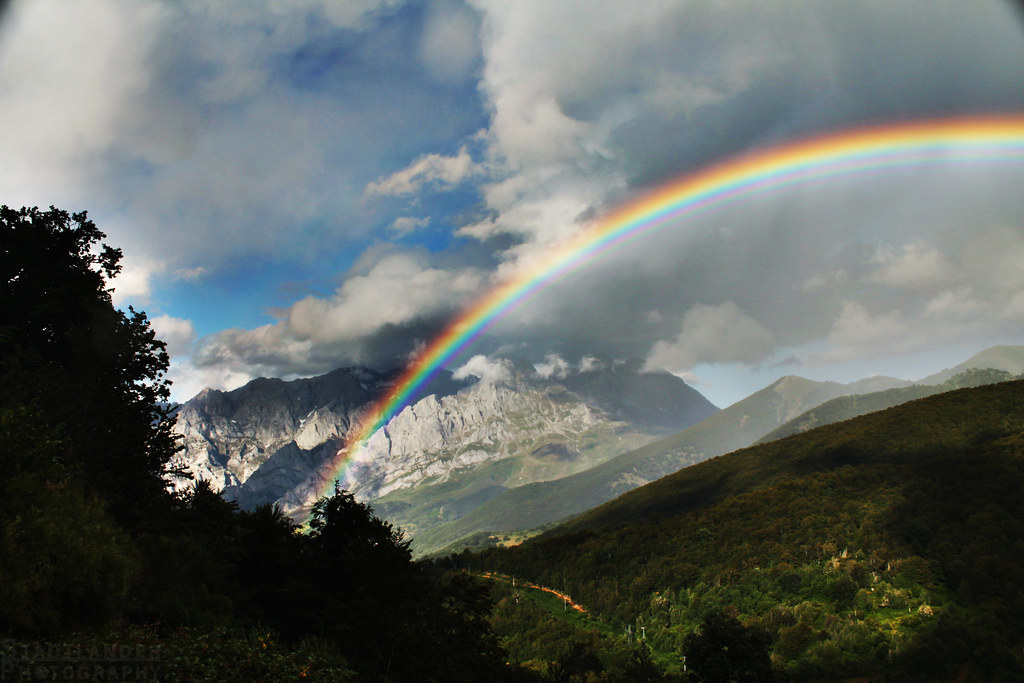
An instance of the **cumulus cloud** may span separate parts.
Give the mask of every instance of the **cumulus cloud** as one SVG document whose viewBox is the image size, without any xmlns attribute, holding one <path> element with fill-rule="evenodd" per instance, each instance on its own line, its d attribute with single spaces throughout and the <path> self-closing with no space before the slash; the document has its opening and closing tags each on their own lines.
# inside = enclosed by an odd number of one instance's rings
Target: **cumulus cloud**
<svg viewBox="0 0 1024 683">
<path fill-rule="evenodd" d="M 566 377 L 569 373 L 571 369 L 570 364 L 558 355 L 551 353 L 545 355 L 544 361 L 534 364 L 536 372 L 539 377 L 546 379 L 552 378 L 559 379 Z"/>
<path fill-rule="evenodd" d="M 0 127 L 0 145 L 6 162 L 0 165 L 0 185 L 4 186 L 5 203 L 19 205 L 82 204 L 95 188 L 105 153 L 115 146 L 133 105 L 149 86 L 149 74 L 146 66 L 163 13 L 161 3 L 144 1 L 104 0 L 70 4 L 54 0 L 15 3 L 6 11 L 0 45 L 0 107 L 3 123 Z"/>
<path fill-rule="evenodd" d="M 681 331 L 674 340 L 656 342 L 647 356 L 645 370 L 668 370 L 674 373 L 682 373 L 692 370 L 698 363 L 754 363 L 764 359 L 775 350 L 775 340 L 770 331 L 731 301 L 718 305 L 699 305 L 690 310 L 683 319 Z"/>
<path fill-rule="evenodd" d="M 201 266 L 196 266 L 196 267 L 176 269 L 173 274 L 174 280 L 193 281 L 197 280 L 207 273 L 207 269 Z"/>
<path fill-rule="evenodd" d="M 172 362 L 167 375 L 172 384 L 172 400 L 179 402 L 184 402 L 195 396 L 206 388 L 212 388 L 224 391 L 230 391 L 240 387 L 258 376 L 247 372 L 240 372 L 225 365 L 198 367 L 188 361 Z"/>
<path fill-rule="evenodd" d="M 453 372 L 453 379 L 460 380 L 473 376 L 477 377 L 482 382 L 486 384 L 496 384 L 509 381 L 512 377 L 514 369 L 510 361 L 503 359 L 491 359 L 484 355 L 479 354 L 474 356 L 462 366 Z"/>
<path fill-rule="evenodd" d="M 172 358 L 185 357 L 191 352 L 192 345 L 196 337 L 194 326 L 190 320 L 178 318 L 166 315 L 159 315 L 150 320 L 151 326 L 158 338 L 166 343 L 168 353 Z"/>
<path fill-rule="evenodd" d="M 904 245 L 898 249 L 886 248 L 878 250 L 872 259 L 875 270 L 866 278 L 870 282 L 899 288 L 918 289 L 931 289 L 949 283 L 954 274 L 954 266 L 938 249 L 921 241 Z"/>
<path fill-rule="evenodd" d="M 452 0 L 435 0 L 429 4 L 419 45 L 419 57 L 431 76 L 439 82 L 447 84 L 457 84 L 469 78 L 479 63 L 480 55 L 479 32 L 479 18 L 468 6 Z"/>
<path fill-rule="evenodd" d="M 478 170 L 467 149 L 463 146 L 455 156 L 446 156 L 432 153 L 422 156 L 406 168 L 378 180 L 367 185 L 365 192 L 366 196 L 385 195 L 408 195 L 416 193 L 429 184 L 441 190 L 458 184 Z"/>
<path fill-rule="evenodd" d="M 164 265 L 147 260 L 127 259 L 122 262 L 122 271 L 109 283 L 113 288 L 112 299 L 115 306 L 122 307 L 131 304 L 136 306 L 145 305 L 149 303 L 152 292 L 152 280 L 154 276 L 164 271 Z"/>
<path fill-rule="evenodd" d="M 240 372 L 244 367 L 268 375 L 307 374 L 326 371 L 344 364 L 359 364 L 392 367 L 401 363 L 425 338 L 429 339 L 449 317 L 479 292 L 484 275 L 472 269 L 454 270 L 433 267 L 423 254 L 409 252 L 391 252 L 383 255 L 363 273 L 350 275 L 330 297 L 307 296 L 279 312 L 279 322 L 249 330 L 226 330 L 202 339 L 194 359 L 198 368 L 222 365 Z"/>
<path fill-rule="evenodd" d="M 391 223 L 390 228 L 391 232 L 397 237 L 405 236 L 415 231 L 419 228 L 429 225 L 431 219 L 424 217 L 419 217 L 403 216 L 396 219 Z"/>
<path fill-rule="evenodd" d="M 818 290 L 844 286 L 849 281 L 849 276 L 846 270 L 842 268 L 838 268 L 827 272 L 816 272 L 809 278 L 802 283 L 801 288 L 806 291 L 812 292 Z"/>
</svg>

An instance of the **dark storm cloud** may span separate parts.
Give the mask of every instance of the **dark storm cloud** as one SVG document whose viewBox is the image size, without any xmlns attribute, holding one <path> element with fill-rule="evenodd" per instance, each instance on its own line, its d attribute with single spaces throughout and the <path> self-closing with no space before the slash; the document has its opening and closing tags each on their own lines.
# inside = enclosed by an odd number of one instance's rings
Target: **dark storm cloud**
<svg viewBox="0 0 1024 683">
<path fill-rule="evenodd" d="M 406 359 L 464 306 L 498 282 L 516 277 L 610 209 L 647 189 L 735 154 L 850 126 L 1024 109 L 1024 34 L 1012 4 L 993 2 L 606 2 L 320 2 L 298 5 L 259 1 L 172 3 L 112 0 L 73 4 L 39 0 L 14 4 L 0 25 L 0 148 L 13 161 L 0 166 L 7 202 L 87 208 L 128 256 L 118 296 L 150 297 L 165 306 L 160 324 L 184 346 L 198 335 L 197 355 L 176 366 L 179 387 L 228 386 L 258 374 L 301 375 L 351 363 L 385 364 Z M 615 251 L 538 294 L 492 328 L 478 350 L 513 350 L 533 358 L 640 357 L 683 374 L 702 364 L 770 365 L 785 357 L 823 363 L 929 347 L 946 338 L 982 340 L 1019 337 L 1024 319 L 1024 277 L 1019 264 L 1022 204 L 1019 165 L 929 168 L 797 187 L 673 226 Z M 264 283 L 271 270 L 320 293 L 264 303 L 248 292 L 297 291 L 286 282 Z M 220 310 L 247 310 L 245 320 L 260 321 L 273 303 L 273 323 L 211 330 Z M 209 294 L 201 312 L 173 308 L 188 282 Z"/>
</svg>

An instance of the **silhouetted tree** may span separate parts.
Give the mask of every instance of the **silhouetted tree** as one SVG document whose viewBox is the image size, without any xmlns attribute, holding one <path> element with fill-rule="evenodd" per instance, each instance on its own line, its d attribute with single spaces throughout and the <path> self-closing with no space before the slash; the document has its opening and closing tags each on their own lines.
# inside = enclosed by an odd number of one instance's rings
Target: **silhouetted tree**
<svg viewBox="0 0 1024 683">
<path fill-rule="evenodd" d="M 315 503 L 305 544 L 306 580 L 296 584 L 296 602 L 305 606 L 307 623 L 312 635 L 326 637 L 342 645 L 344 655 L 364 680 L 414 681 L 501 680 L 504 675 L 503 658 L 487 622 L 491 606 L 484 590 L 469 581 L 454 578 L 444 582 L 428 572 L 426 566 L 412 563 L 409 546 L 401 531 L 375 516 L 368 506 L 355 500 L 352 494 L 337 488 L 334 494 Z"/>
<path fill-rule="evenodd" d="M 0 212 L 0 341 L 0 407 L 31 406 L 62 432 L 63 447 L 48 456 L 64 465 L 78 467 L 83 478 L 109 502 L 117 516 L 138 521 L 167 498 L 161 474 L 176 448 L 171 429 L 174 420 L 165 404 L 169 396 L 169 383 L 164 376 L 169 363 L 164 343 L 156 339 L 144 313 L 129 308 L 126 313 L 112 306 L 110 282 L 120 271 L 121 251 L 101 243 L 105 236 L 83 212 L 71 215 L 62 210 L 12 209 L 2 205 Z"/>
</svg>

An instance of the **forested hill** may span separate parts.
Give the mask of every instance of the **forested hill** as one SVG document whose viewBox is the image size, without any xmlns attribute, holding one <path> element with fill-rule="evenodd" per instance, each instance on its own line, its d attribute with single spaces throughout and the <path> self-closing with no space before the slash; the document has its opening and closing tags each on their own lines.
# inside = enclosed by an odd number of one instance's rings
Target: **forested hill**
<svg viewBox="0 0 1024 683">
<path fill-rule="evenodd" d="M 941 394 L 705 461 L 626 494 L 519 548 L 490 550 L 473 560 L 475 565 L 509 573 L 565 591 L 599 617 L 622 626 L 643 627 L 654 650 L 664 653 L 696 652 L 694 631 L 713 639 L 712 625 L 736 617 L 734 625 L 767 648 L 773 671 L 807 681 L 878 675 L 894 680 L 1020 680 L 1024 628 L 1024 593 L 1019 586 L 1024 552 L 1024 382 L 1016 381 Z"/>
</svg>

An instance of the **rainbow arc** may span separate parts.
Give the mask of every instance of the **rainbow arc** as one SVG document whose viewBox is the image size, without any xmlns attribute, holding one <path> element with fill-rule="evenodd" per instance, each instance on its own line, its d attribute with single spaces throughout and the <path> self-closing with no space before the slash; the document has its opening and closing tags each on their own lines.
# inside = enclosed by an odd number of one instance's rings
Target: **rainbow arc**
<svg viewBox="0 0 1024 683">
<path fill-rule="evenodd" d="M 875 174 L 924 165 L 1024 161 L 1024 115 L 917 121 L 850 130 L 809 138 L 746 154 L 684 176 L 615 209 L 519 275 L 494 287 L 450 322 L 447 327 L 420 352 L 386 394 L 368 410 L 346 445 L 320 473 L 320 495 L 327 495 L 368 439 L 394 416 L 448 363 L 467 350 L 487 329 L 534 294 L 619 245 L 720 207 L 797 185 L 862 174 Z"/>
</svg>

